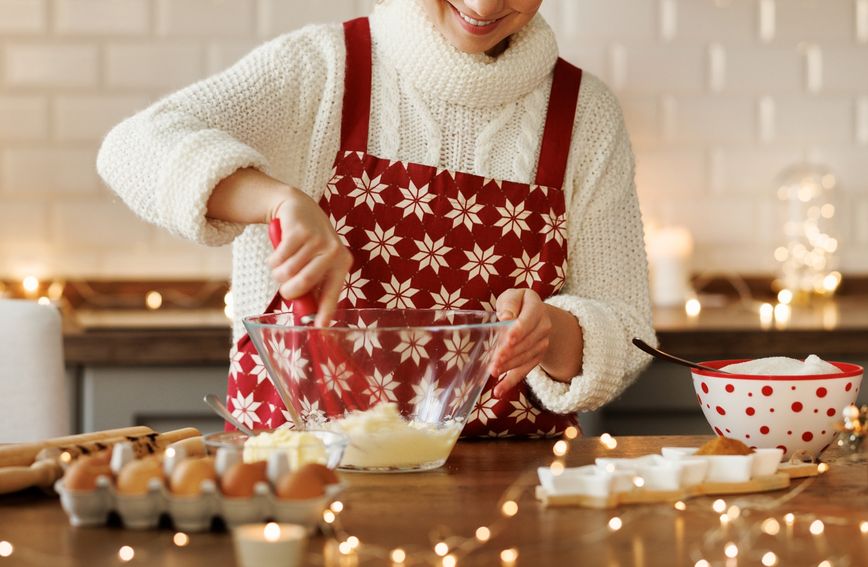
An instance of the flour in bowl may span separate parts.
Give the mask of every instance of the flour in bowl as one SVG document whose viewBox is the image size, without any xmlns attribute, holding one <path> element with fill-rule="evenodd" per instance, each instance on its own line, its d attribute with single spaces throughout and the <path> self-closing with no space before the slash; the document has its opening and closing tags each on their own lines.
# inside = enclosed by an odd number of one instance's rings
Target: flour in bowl
<svg viewBox="0 0 868 567">
<path fill-rule="evenodd" d="M 814 375 L 836 374 L 842 372 L 838 368 L 815 355 L 810 355 L 803 361 L 787 357 L 767 357 L 729 365 L 721 368 L 725 372 L 749 375 L 779 376 Z"/>
</svg>

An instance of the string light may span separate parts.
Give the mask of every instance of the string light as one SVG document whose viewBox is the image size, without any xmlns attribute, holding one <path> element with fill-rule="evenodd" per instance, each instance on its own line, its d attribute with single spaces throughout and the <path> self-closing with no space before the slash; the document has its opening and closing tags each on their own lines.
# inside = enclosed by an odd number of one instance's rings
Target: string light
<svg viewBox="0 0 868 567">
<path fill-rule="evenodd" d="M 774 552 L 770 551 L 764 554 L 761 559 L 762 564 L 766 567 L 772 567 L 776 565 L 778 561 L 777 555 Z"/>
<path fill-rule="evenodd" d="M 30 275 L 25 277 L 22 281 L 22 287 L 25 293 L 29 296 L 33 296 L 38 290 L 40 286 L 40 281 L 36 276 Z"/>
<path fill-rule="evenodd" d="M 48 297 L 44 296 L 40 296 L 37 302 L 40 305 L 47 306 L 51 305 L 51 301 Z"/>
<path fill-rule="evenodd" d="M 761 525 L 762 531 L 769 535 L 774 536 L 778 535 L 780 531 L 780 524 L 776 519 L 772 518 L 766 518 Z"/>
<path fill-rule="evenodd" d="M 457 563 L 457 559 L 455 555 L 448 555 L 442 558 L 442 567 L 456 567 Z"/>
<path fill-rule="evenodd" d="M 830 468 L 828 464 L 826 463 L 821 463 L 818 465 L 818 469 L 817 469 L 819 474 L 823 474 L 827 472 Z"/>
<path fill-rule="evenodd" d="M 152 290 L 146 293 L 145 298 L 145 303 L 147 308 L 151 310 L 157 310 L 162 306 L 163 300 L 162 294 L 157 291 Z"/>
<path fill-rule="evenodd" d="M 60 454 L 59 458 L 61 462 L 65 464 L 69 464 L 72 460 L 72 456 L 68 451 L 64 451 Z"/>
<path fill-rule="evenodd" d="M 784 520 L 787 526 L 793 526 L 795 521 L 795 517 L 793 513 L 788 513 L 784 515 Z"/>
<path fill-rule="evenodd" d="M 483 543 L 488 541 L 490 539 L 491 533 L 488 527 L 484 526 L 480 526 L 475 532 L 475 536 L 478 541 Z"/>
<path fill-rule="evenodd" d="M 564 433 L 564 437 L 569 440 L 573 440 L 577 438 L 579 434 L 579 429 L 574 426 L 570 426 L 565 429 Z"/>
<path fill-rule="evenodd" d="M 695 298 L 691 298 L 686 301 L 685 306 L 685 313 L 690 317 L 697 317 L 701 312 L 702 308 L 701 304 L 699 300 Z"/>
<path fill-rule="evenodd" d="M 509 517 L 515 516 L 518 511 L 518 506 L 516 502 L 512 500 L 508 500 L 502 504 L 501 510 L 504 516 Z"/>
<path fill-rule="evenodd" d="M 613 532 L 620 530 L 623 525 L 623 523 L 620 517 L 615 516 L 610 519 L 608 523 L 609 529 Z"/>
<path fill-rule="evenodd" d="M 509 548 L 501 551 L 500 556 L 502 563 L 509 565 L 514 564 L 517 560 L 519 554 L 517 548 Z"/>
<path fill-rule="evenodd" d="M 726 509 L 726 502 L 721 499 L 716 499 L 712 504 L 712 508 L 715 512 L 719 514 L 723 513 Z"/>
<path fill-rule="evenodd" d="M 350 548 L 354 550 L 358 548 L 360 544 L 360 541 L 358 537 L 354 536 L 351 536 L 347 538 L 346 542 L 350 547 Z"/>
<path fill-rule="evenodd" d="M 818 564 L 818 567 L 832 567 L 831 561 L 825 560 Z"/>
<path fill-rule="evenodd" d="M 554 455 L 558 457 L 562 457 L 566 454 L 568 450 L 568 446 L 567 442 L 563 440 L 559 440 L 554 444 L 553 451 Z"/>
<path fill-rule="evenodd" d="M 270 522 L 266 524 L 263 530 L 263 534 L 266 541 L 271 542 L 275 542 L 279 540 L 281 535 L 281 528 L 276 522 Z"/>
<path fill-rule="evenodd" d="M 740 516 L 740 512 L 741 512 L 739 507 L 735 505 L 728 507 L 726 514 L 730 519 L 735 520 Z"/>
<path fill-rule="evenodd" d="M 783 289 L 778 292 L 777 297 L 779 303 L 783 304 L 788 305 L 792 302 L 793 298 L 793 293 L 788 289 Z"/>
<path fill-rule="evenodd" d="M 764 328 L 768 326 L 773 322 L 774 316 L 774 306 L 769 303 L 764 303 L 760 305 L 759 310 L 760 323 Z"/>
<path fill-rule="evenodd" d="M 823 534 L 825 527 L 823 522 L 819 519 L 812 522 L 809 527 L 809 530 L 812 535 L 818 536 Z"/>
<path fill-rule="evenodd" d="M 227 318 L 233 319 L 234 315 L 234 302 L 232 292 L 228 291 L 224 296 L 224 313 Z"/>
<path fill-rule="evenodd" d="M 8 541 L 4 540 L 0 542 L 0 557 L 8 557 L 12 555 L 14 551 L 14 546 Z"/>
<path fill-rule="evenodd" d="M 335 513 L 336 514 L 338 514 L 343 511 L 344 507 L 343 503 L 340 501 L 334 501 L 330 506 L 331 511 Z"/>
<path fill-rule="evenodd" d="M 728 558 L 733 559 L 737 557 L 739 551 L 737 546 L 734 542 L 730 542 L 725 545 L 724 553 Z"/>
<path fill-rule="evenodd" d="M 181 547 L 186 547 L 189 543 L 189 537 L 186 533 L 180 532 L 176 532 L 173 537 L 173 542 L 176 546 Z"/>
<path fill-rule="evenodd" d="M 694 567 L 710 567 L 710 563 L 707 560 L 703 559 L 699 559 L 694 565 Z"/>
<path fill-rule="evenodd" d="M 721 525 L 726 525 L 728 524 L 730 519 L 728 515 L 725 513 L 720 515 L 720 521 Z"/>
<path fill-rule="evenodd" d="M 643 477 L 639 476 L 634 476 L 636 477 L 633 477 L 632 481 L 635 487 L 640 488 L 644 487 L 645 483 L 645 479 Z"/>
<path fill-rule="evenodd" d="M 123 546 L 118 550 L 118 555 L 119 559 L 123 562 L 128 562 L 132 560 L 135 556 L 135 552 L 133 548 L 129 546 Z"/>
<path fill-rule="evenodd" d="M 439 542 L 434 546 L 434 550 L 435 554 L 441 557 L 446 556 L 449 552 L 449 545 L 444 542 Z"/>
<path fill-rule="evenodd" d="M 859 524 L 860 533 L 864 534 L 868 534 L 868 521 L 864 521 Z"/>
<path fill-rule="evenodd" d="M 553 476 L 559 476 L 564 473 L 565 468 L 565 464 L 560 461 L 553 461 L 550 466 L 550 470 Z"/>
<path fill-rule="evenodd" d="M 335 521 L 336 517 L 335 513 L 332 510 L 328 509 L 323 512 L 323 521 L 327 524 L 331 524 Z"/>
<path fill-rule="evenodd" d="M 343 555 L 350 555 L 353 551 L 353 547 L 346 541 L 342 541 L 338 546 L 339 552 Z"/>
<path fill-rule="evenodd" d="M 601 444 L 606 448 L 611 450 L 617 448 L 617 440 L 612 436 L 608 433 L 603 433 L 600 437 Z"/>
<path fill-rule="evenodd" d="M 683 511 L 686 510 L 686 504 L 682 501 L 679 500 L 674 503 L 674 508 L 679 511 Z"/>
<path fill-rule="evenodd" d="M 406 553 L 402 548 L 397 548 L 392 550 L 390 554 L 390 558 L 392 562 L 397 564 L 401 564 L 405 561 L 406 557 Z"/>
</svg>

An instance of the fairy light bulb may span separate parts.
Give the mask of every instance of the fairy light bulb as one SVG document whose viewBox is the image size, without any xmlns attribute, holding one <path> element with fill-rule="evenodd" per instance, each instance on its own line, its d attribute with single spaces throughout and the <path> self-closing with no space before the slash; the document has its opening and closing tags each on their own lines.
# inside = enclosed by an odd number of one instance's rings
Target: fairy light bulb
<svg viewBox="0 0 868 567">
<path fill-rule="evenodd" d="M 513 548 L 509 548 L 501 551 L 500 556 L 501 562 L 505 565 L 510 565 L 514 564 L 517 560 L 519 554 L 517 549 Z"/>
<path fill-rule="evenodd" d="M 401 564 L 405 561 L 406 557 L 406 553 L 402 548 L 397 548 L 392 550 L 390 554 L 390 558 L 392 562 L 397 564 Z"/>
<path fill-rule="evenodd" d="M 343 511 L 344 507 L 343 503 L 340 501 L 335 501 L 329 506 L 330 510 L 336 514 L 338 514 Z"/>
<path fill-rule="evenodd" d="M 699 300 L 695 298 L 690 298 L 685 303 L 685 312 L 688 317 L 694 318 L 698 316 L 701 312 L 702 308 L 701 304 Z"/>
<path fill-rule="evenodd" d="M 565 429 L 564 433 L 564 437 L 569 440 L 573 440 L 577 438 L 579 434 L 578 428 L 574 426 L 570 426 Z"/>
<path fill-rule="evenodd" d="M 766 326 L 770 325 L 773 321 L 774 317 L 774 306 L 769 303 L 762 303 L 759 308 L 759 314 L 760 322 L 762 326 Z"/>
<path fill-rule="evenodd" d="M 600 437 L 600 443 L 606 448 L 610 450 L 617 448 L 617 440 L 612 436 L 608 433 L 603 433 Z"/>
<path fill-rule="evenodd" d="M 163 298 L 161 294 L 157 291 L 152 290 L 146 293 L 145 299 L 146 307 L 151 310 L 156 310 L 161 307 L 163 302 Z"/>
<path fill-rule="evenodd" d="M 457 567 L 457 559 L 455 555 L 450 555 L 445 556 L 442 560 L 442 567 Z"/>
<path fill-rule="evenodd" d="M 563 473 L 565 469 L 565 465 L 560 461 L 553 461 L 550 466 L 550 470 L 553 476 L 559 476 Z"/>
<path fill-rule="evenodd" d="M 434 551 L 437 556 L 443 557 L 449 553 L 449 545 L 444 542 L 438 542 L 434 547 Z"/>
<path fill-rule="evenodd" d="M 703 559 L 699 559 L 694 565 L 694 567 L 710 567 L 710 563 L 707 560 Z"/>
<path fill-rule="evenodd" d="M 726 502 L 721 499 L 716 499 L 712 504 L 712 508 L 715 512 L 719 514 L 723 513 L 726 509 Z"/>
<path fill-rule="evenodd" d="M 22 283 L 22 287 L 26 295 L 31 296 L 35 295 L 38 290 L 40 286 L 40 281 L 36 276 L 30 275 L 23 278 Z"/>
<path fill-rule="evenodd" d="M 507 500 L 509 501 L 504 502 L 501 508 L 503 515 L 507 517 L 511 517 L 516 515 L 518 511 L 518 506 L 516 502 L 512 500 Z"/>
<path fill-rule="evenodd" d="M 632 481 L 635 487 L 640 488 L 644 487 L 645 483 L 645 479 L 643 477 L 639 476 L 635 476 Z"/>
<path fill-rule="evenodd" d="M 46 296 L 42 296 L 38 298 L 37 302 L 38 304 L 43 306 L 47 306 L 51 305 L 51 300 Z"/>
<path fill-rule="evenodd" d="M 266 541 L 271 542 L 275 542 L 279 540 L 281 533 L 281 529 L 278 523 L 270 522 L 265 525 L 263 532 L 263 535 Z"/>
<path fill-rule="evenodd" d="M 121 562 L 125 563 L 131 561 L 135 556 L 135 552 L 133 548 L 125 545 L 120 548 L 118 552 L 118 556 Z"/>
<path fill-rule="evenodd" d="M 731 505 L 727 510 L 726 515 L 732 520 L 737 519 L 740 515 L 741 511 L 739 507 L 735 505 Z"/>
<path fill-rule="evenodd" d="M 490 539 L 491 533 L 489 528 L 485 526 L 482 526 L 476 529 L 475 535 L 476 539 L 482 543 L 486 542 Z"/>
<path fill-rule="evenodd" d="M 725 513 L 720 515 L 719 519 L 722 526 L 723 525 L 724 526 L 728 524 L 730 520 L 729 516 Z"/>
<path fill-rule="evenodd" d="M 616 516 L 610 519 L 608 523 L 609 529 L 613 532 L 620 530 L 623 525 L 621 518 Z"/>
<path fill-rule="evenodd" d="M 737 545 L 732 542 L 730 542 L 725 545 L 724 549 L 724 553 L 728 558 L 733 559 L 737 557 L 739 552 Z"/>
<path fill-rule="evenodd" d="M 822 535 L 825 528 L 824 524 L 821 520 L 817 519 L 812 522 L 809 526 L 809 530 L 812 535 L 817 536 Z"/>
<path fill-rule="evenodd" d="M 189 543 L 189 537 L 186 533 L 180 532 L 176 532 L 173 537 L 173 543 L 178 547 L 186 547 Z"/>
<path fill-rule="evenodd" d="M 346 541 L 342 541 L 338 546 L 339 552 L 343 555 L 350 555 L 353 551 L 353 547 Z"/>
<path fill-rule="evenodd" d="M 790 513 L 788 513 L 784 515 L 784 520 L 787 526 L 793 526 L 795 522 L 795 518 L 794 514 Z"/>
<path fill-rule="evenodd" d="M 820 463 L 817 469 L 819 474 L 823 474 L 829 471 L 830 466 L 826 463 Z"/>
<path fill-rule="evenodd" d="M 8 541 L 4 540 L 0 542 L 0 557 L 6 558 L 12 555 L 14 551 L 14 546 Z"/>
<path fill-rule="evenodd" d="M 568 446 L 567 442 L 563 440 L 559 440 L 554 444 L 553 451 L 554 455 L 558 457 L 562 457 L 566 454 L 568 450 Z"/>
<path fill-rule="evenodd" d="M 323 521 L 328 524 L 332 524 L 335 521 L 336 517 L 335 513 L 332 510 L 328 509 L 323 512 Z"/>
<path fill-rule="evenodd" d="M 354 550 L 357 549 L 360 545 L 360 541 L 358 537 L 354 536 L 349 536 L 346 541 L 350 548 Z"/>
<path fill-rule="evenodd" d="M 783 289 L 778 292 L 777 297 L 779 303 L 787 305 L 791 303 L 793 299 L 793 294 L 791 290 L 787 289 Z"/>
<path fill-rule="evenodd" d="M 762 564 L 766 567 L 772 567 L 778 564 L 778 557 L 774 552 L 770 551 L 763 554 L 761 560 Z"/>
<path fill-rule="evenodd" d="M 686 504 L 682 501 L 679 500 L 674 503 L 674 508 L 679 511 L 683 511 L 686 510 Z"/>
<path fill-rule="evenodd" d="M 772 518 L 766 518 L 761 525 L 762 531 L 769 535 L 773 536 L 777 536 L 780 531 L 780 524 L 776 519 Z"/>
<path fill-rule="evenodd" d="M 868 521 L 864 521 L 859 524 L 859 527 L 860 531 L 863 535 L 868 534 Z"/>
</svg>

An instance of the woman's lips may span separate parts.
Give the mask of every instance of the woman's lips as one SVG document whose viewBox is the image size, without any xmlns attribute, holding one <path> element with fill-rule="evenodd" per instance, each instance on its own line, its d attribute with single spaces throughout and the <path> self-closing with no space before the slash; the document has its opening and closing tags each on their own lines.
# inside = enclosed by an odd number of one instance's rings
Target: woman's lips
<svg viewBox="0 0 868 567">
<path fill-rule="evenodd" d="M 486 35 L 495 29 L 503 18 L 503 17 L 492 20 L 478 20 L 465 15 L 458 10 L 451 2 L 447 2 L 452 10 L 457 20 L 464 30 L 475 35 Z"/>
</svg>

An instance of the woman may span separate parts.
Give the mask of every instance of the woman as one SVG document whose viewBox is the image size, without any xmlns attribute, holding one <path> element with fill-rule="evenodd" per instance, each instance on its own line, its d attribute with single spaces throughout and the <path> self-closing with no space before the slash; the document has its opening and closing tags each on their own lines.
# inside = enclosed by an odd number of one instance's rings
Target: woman
<svg viewBox="0 0 868 567">
<path fill-rule="evenodd" d="M 239 317 L 262 312 L 278 285 L 281 296 L 294 299 L 314 289 L 319 298 L 318 325 L 326 322 L 336 306 L 496 309 L 499 318 L 517 320 L 491 362 L 493 375 L 465 429 L 465 435 L 555 435 L 575 422 L 576 411 L 595 409 L 619 394 L 642 369 L 646 358 L 628 344 L 633 335 L 653 342 L 641 221 L 633 180 L 633 160 L 617 101 L 599 80 L 558 59 L 554 34 L 537 12 L 542 0 L 391 0 L 377 4 L 370 18 L 339 25 L 309 26 L 263 45 L 227 71 L 174 94 L 119 125 L 107 136 L 97 161 L 101 175 L 135 212 L 179 235 L 213 246 L 233 242 L 234 337 L 244 339 Z M 236 415 L 256 427 L 275 427 L 285 420 L 278 397 L 253 360 L 248 342 L 241 340 L 233 351 L 228 400 Z M 280 245 L 272 253 L 263 223 L 277 217 L 284 231 Z"/>
</svg>

